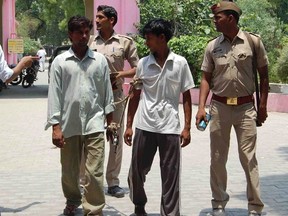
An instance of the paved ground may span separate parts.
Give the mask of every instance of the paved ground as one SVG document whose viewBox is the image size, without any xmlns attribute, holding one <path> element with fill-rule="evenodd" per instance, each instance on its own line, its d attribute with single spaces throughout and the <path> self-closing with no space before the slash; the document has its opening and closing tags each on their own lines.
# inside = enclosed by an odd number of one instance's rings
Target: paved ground
<svg viewBox="0 0 288 216">
<path fill-rule="evenodd" d="M 60 173 L 59 150 L 54 148 L 51 142 L 51 130 L 44 131 L 44 124 L 46 117 L 47 93 L 47 71 L 39 74 L 39 78 L 33 87 L 25 89 L 20 86 L 9 86 L 9 89 L 0 92 L 0 109 L 1 117 L 0 144 L 0 215 L 5 216 L 15 215 L 38 216 L 50 216 L 61 215 L 65 203 L 60 184 Z M 288 137 L 288 114 L 282 113 L 269 113 L 269 118 L 263 127 L 259 128 L 258 148 L 257 152 L 261 178 L 261 188 L 263 200 L 265 204 L 264 215 L 275 216 L 288 216 L 288 147 L 287 143 Z M 191 216 L 205 216 L 210 210 L 210 201 L 211 197 L 209 183 L 209 142 L 208 131 L 202 132 L 192 128 L 192 143 L 182 151 L 182 164 L 181 183 L 182 215 Z M 244 174 L 238 160 L 235 133 L 231 134 L 231 147 L 229 161 L 227 165 L 229 174 L 228 190 L 231 198 L 226 210 L 229 216 L 242 216 L 247 215 L 247 205 L 245 193 L 245 183 Z M 120 199 L 106 196 L 106 206 L 104 210 L 104 215 L 130 215 L 133 211 L 133 206 L 128 196 L 127 177 L 131 154 L 131 148 L 125 145 L 122 172 L 120 177 L 122 186 L 127 191 L 127 195 Z M 160 195 L 161 191 L 159 168 L 159 161 L 158 156 L 154 159 L 154 164 L 147 178 L 146 188 L 148 197 L 147 210 L 150 216 L 159 216 Z M 194 110 L 194 116 L 197 108 L 193 106 Z M 78 216 L 82 215 L 80 208 Z M 182 116 L 182 107 L 180 108 Z M 195 123 L 193 116 L 193 124 Z"/>
</svg>

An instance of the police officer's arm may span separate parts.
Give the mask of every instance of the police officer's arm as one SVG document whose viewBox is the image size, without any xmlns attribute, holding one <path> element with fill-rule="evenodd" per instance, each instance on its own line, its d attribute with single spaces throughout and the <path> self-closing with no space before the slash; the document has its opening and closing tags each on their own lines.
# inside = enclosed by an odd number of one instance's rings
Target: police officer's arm
<svg viewBox="0 0 288 216">
<path fill-rule="evenodd" d="M 258 111 L 258 119 L 262 124 L 265 121 L 268 115 L 267 114 L 267 103 L 269 87 L 269 80 L 268 71 L 268 67 L 267 65 L 263 67 L 257 69 L 259 74 L 260 82 L 260 103 Z"/>
<path fill-rule="evenodd" d="M 132 144 L 132 138 L 133 132 L 132 127 L 135 114 L 137 110 L 140 98 L 141 90 L 134 89 L 132 95 L 131 93 L 130 98 L 128 106 L 127 119 L 126 130 L 124 134 L 124 141 L 127 145 L 131 146 Z"/>
<path fill-rule="evenodd" d="M 185 122 L 184 123 L 184 128 L 180 136 L 181 140 L 181 147 L 185 147 L 186 146 L 190 143 L 191 139 L 190 133 L 191 125 L 191 124 L 192 106 L 190 90 L 188 90 L 183 93 L 183 100 L 184 118 Z"/>
<path fill-rule="evenodd" d="M 200 86 L 199 100 L 198 111 L 196 115 L 196 125 L 197 127 L 201 120 L 207 118 L 205 117 L 206 115 L 205 106 L 208 95 L 210 91 L 210 85 L 212 77 L 212 73 L 210 73 L 203 71 L 202 73 L 202 77 L 201 81 Z"/>
<path fill-rule="evenodd" d="M 116 79 L 121 78 L 133 78 L 136 72 L 136 67 L 133 67 L 133 68 L 123 71 L 118 71 L 118 73 L 116 77 Z"/>
</svg>

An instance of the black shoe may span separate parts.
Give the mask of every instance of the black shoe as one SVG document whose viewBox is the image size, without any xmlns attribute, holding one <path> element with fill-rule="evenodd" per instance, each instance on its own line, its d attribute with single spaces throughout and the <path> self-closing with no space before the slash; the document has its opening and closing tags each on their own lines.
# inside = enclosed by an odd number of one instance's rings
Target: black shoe
<svg viewBox="0 0 288 216">
<path fill-rule="evenodd" d="M 121 187 L 117 186 L 111 186 L 113 187 L 108 187 L 108 189 L 107 193 L 112 196 L 119 198 L 123 197 L 125 196 L 125 192 Z"/>
<path fill-rule="evenodd" d="M 261 213 L 257 213 L 254 209 L 253 211 L 250 211 L 248 215 L 249 216 L 261 216 Z"/>
<path fill-rule="evenodd" d="M 78 207 L 77 205 L 67 204 L 64 210 L 63 211 L 63 215 L 72 216 L 74 216 Z"/>
<path fill-rule="evenodd" d="M 225 209 L 221 208 L 214 208 L 213 211 L 208 215 L 213 216 L 226 216 Z"/>
<path fill-rule="evenodd" d="M 147 216 L 147 214 L 145 210 L 145 207 L 143 206 L 135 205 L 134 214 L 137 216 Z"/>
</svg>

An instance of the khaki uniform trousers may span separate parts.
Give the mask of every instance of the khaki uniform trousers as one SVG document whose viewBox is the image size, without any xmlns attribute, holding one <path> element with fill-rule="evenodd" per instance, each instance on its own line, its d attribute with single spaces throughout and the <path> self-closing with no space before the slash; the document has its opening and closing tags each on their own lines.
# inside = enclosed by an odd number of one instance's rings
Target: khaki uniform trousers
<svg viewBox="0 0 288 216">
<path fill-rule="evenodd" d="M 67 200 L 66 204 L 81 205 L 81 197 L 84 215 L 102 215 L 102 210 L 105 205 L 105 198 L 103 190 L 103 177 L 105 146 L 104 137 L 104 133 L 101 132 L 83 136 L 73 136 L 65 139 L 66 143 L 61 151 L 62 177 L 62 187 L 64 195 Z M 82 152 L 84 147 L 84 154 L 86 159 L 85 164 L 85 172 L 86 182 L 84 186 L 84 192 L 83 199 L 79 187 L 79 170 Z"/>
<path fill-rule="evenodd" d="M 212 208 L 224 208 L 229 200 L 229 196 L 226 191 L 227 185 L 227 176 L 226 163 L 228 158 L 228 154 L 230 142 L 230 134 L 232 126 L 234 127 L 236 134 L 238 145 L 238 153 L 241 164 L 246 176 L 247 185 L 247 189 L 246 193 L 248 201 L 248 210 L 250 211 L 254 210 L 257 212 L 261 212 L 264 206 L 260 198 L 259 178 L 258 167 L 256 156 L 256 140 L 257 136 L 256 123 L 256 113 L 253 102 L 234 106 L 225 104 L 212 100 L 210 111 L 212 117 L 210 123 L 210 140 L 211 156 L 210 177 L 210 181 L 212 193 Z"/>
<path fill-rule="evenodd" d="M 119 142 L 117 148 L 111 143 L 113 142 L 109 142 L 110 148 L 108 159 L 108 161 L 106 171 L 106 180 L 109 188 L 110 187 L 115 186 L 119 186 L 120 181 L 118 177 L 120 173 L 122 161 L 123 147 L 123 134 L 124 132 L 123 127 L 123 123 L 124 119 L 123 119 L 119 129 L 118 128 Z M 117 105 L 116 106 L 115 110 L 113 113 L 113 121 L 117 123 L 117 124 L 120 123 L 121 117 L 122 114 L 125 107 L 124 106 L 124 102 Z M 124 95 L 122 89 L 121 90 L 117 90 L 113 91 L 114 98 L 114 102 L 116 102 L 121 101 L 124 97 Z"/>
</svg>

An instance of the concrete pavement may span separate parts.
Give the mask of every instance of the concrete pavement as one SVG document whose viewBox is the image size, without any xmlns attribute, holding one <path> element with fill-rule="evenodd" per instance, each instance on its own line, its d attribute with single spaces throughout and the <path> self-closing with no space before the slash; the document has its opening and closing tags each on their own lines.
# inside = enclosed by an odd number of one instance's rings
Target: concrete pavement
<svg viewBox="0 0 288 216">
<path fill-rule="evenodd" d="M 50 216 L 61 215 L 65 204 L 65 200 L 62 193 L 60 175 L 59 149 L 54 148 L 51 142 L 51 130 L 44 131 L 44 123 L 46 119 L 47 105 L 47 71 L 39 74 L 39 78 L 32 87 L 25 89 L 20 86 L 10 86 L 0 92 L 0 113 L 1 119 L 0 142 L 0 208 L 1 216 L 19 215 L 24 216 Z M 258 131 L 258 147 L 257 151 L 261 180 L 261 187 L 262 197 L 265 204 L 263 215 L 276 216 L 283 216 L 288 215 L 288 132 L 288 113 L 269 113 L 268 121 Z M 181 197 L 182 215 L 189 216 L 203 216 L 208 214 L 211 209 L 210 201 L 211 197 L 209 182 L 209 135 L 208 131 L 201 132 L 192 127 L 192 143 L 182 150 Z M 231 133 L 231 146 L 228 164 L 228 191 L 231 197 L 226 210 L 229 216 L 242 216 L 247 215 L 246 186 L 244 175 L 238 159 L 235 132 Z M 134 207 L 129 198 L 128 191 L 127 177 L 131 155 L 131 148 L 125 145 L 124 149 L 122 171 L 120 177 L 121 185 L 127 192 L 126 197 L 118 199 L 107 195 L 104 215 L 118 216 L 123 215 L 132 215 Z M 149 216 L 159 216 L 161 187 L 158 155 L 156 155 L 151 171 L 148 175 L 145 186 L 148 198 L 146 209 Z M 196 107 L 193 107 L 193 124 L 195 124 Z M 180 105 L 180 113 L 183 120 L 183 111 Z M 79 216 L 83 214 L 79 208 Z M 109 149 L 105 148 L 107 153 Z"/>
</svg>

